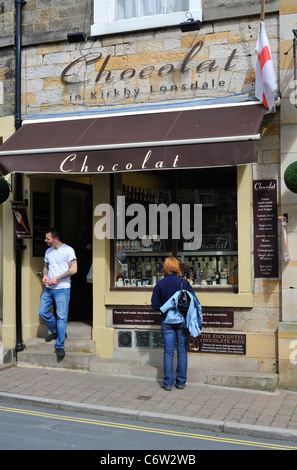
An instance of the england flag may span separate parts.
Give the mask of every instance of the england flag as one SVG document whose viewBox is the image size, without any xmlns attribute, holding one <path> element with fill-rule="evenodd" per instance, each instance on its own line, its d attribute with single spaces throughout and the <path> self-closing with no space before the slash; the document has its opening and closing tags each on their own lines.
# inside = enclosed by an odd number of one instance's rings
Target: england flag
<svg viewBox="0 0 297 470">
<path fill-rule="evenodd" d="M 271 111 L 275 104 L 274 91 L 277 90 L 277 83 L 272 60 L 271 51 L 269 45 L 264 22 L 261 21 L 261 25 L 260 34 L 258 37 L 255 51 L 258 55 L 256 70 L 255 95 L 264 105 L 267 108 Z"/>
</svg>

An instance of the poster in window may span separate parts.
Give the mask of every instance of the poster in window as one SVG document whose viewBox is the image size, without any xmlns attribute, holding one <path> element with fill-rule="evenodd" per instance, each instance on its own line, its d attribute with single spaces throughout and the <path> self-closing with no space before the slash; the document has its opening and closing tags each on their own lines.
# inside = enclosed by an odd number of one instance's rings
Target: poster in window
<svg viewBox="0 0 297 470">
<path fill-rule="evenodd" d="M 26 209 L 24 202 L 20 201 L 11 201 L 11 204 L 13 216 L 16 235 L 18 239 L 32 238 L 28 219 Z"/>
</svg>

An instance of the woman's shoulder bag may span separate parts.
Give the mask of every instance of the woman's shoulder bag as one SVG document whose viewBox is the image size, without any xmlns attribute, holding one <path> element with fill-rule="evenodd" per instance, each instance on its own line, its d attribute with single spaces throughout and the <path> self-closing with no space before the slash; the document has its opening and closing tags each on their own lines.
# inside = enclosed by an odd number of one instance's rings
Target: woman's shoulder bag
<svg viewBox="0 0 297 470">
<path fill-rule="evenodd" d="M 191 298 L 189 294 L 185 288 L 184 290 L 182 286 L 183 282 L 183 279 L 181 279 L 180 294 L 179 292 L 177 303 L 177 307 L 178 311 L 182 314 L 184 318 L 186 318 L 189 307 L 190 306 Z"/>
</svg>

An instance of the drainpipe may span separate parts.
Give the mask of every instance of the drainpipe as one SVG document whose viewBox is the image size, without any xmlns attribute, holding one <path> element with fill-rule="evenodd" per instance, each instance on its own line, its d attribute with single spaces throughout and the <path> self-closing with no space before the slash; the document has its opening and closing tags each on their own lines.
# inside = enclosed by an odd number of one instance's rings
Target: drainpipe
<svg viewBox="0 0 297 470">
<path fill-rule="evenodd" d="M 15 28 L 15 129 L 18 130 L 21 126 L 21 46 L 22 24 L 22 7 L 27 3 L 23 0 L 15 0 L 15 7 L 16 11 L 15 16 L 16 25 Z M 15 354 L 17 359 L 17 354 L 25 349 L 25 345 L 23 344 L 22 333 L 22 301 L 21 303 L 22 291 L 21 287 L 22 281 L 22 252 L 24 248 L 22 239 L 16 237 L 15 244 L 16 270 L 16 343 Z M 14 196 L 16 201 L 23 201 L 22 174 L 16 172 L 14 180 Z"/>
</svg>

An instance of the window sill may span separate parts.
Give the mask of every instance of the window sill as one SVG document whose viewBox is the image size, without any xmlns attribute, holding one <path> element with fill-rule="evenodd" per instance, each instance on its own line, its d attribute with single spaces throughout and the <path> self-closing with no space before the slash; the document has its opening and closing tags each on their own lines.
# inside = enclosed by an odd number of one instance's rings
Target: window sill
<svg viewBox="0 0 297 470">
<path fill-rule="evenodd" d="M 135 18 L 124 20 L 119 20 L 108 23 L 94 23 L 91 27 L 91 36 L 101 36 L 114 34 L 127 33 L 144 30 L 178 26 L 181 22 L 185 22 L 186 20 L 185 12 L 177 12 L 163 15 L 153 15 L 149 17 L 139 18 Z M 202 20 L 202 10 L 191 10 L 192 15 L 195 20 Z"/>
<path fill-rule="evenodd" d="M 209 292 L 226 292 L 238 294 L 238 286 L 236 285 L 228 285 L 226 286 L 192 286 L 195 293 L 200 294 L 198 293 Z M 135 286 L 119 287 L 115 286 L 110 288 L 111 291 L 116 292 L 123 291 L 128 292 L 152 292 L 154 287 L 155 286 L 149 285 L 145 286 L 138 286 L 140 287 Z"/>
<path fill-rule="evenodd" d="M 253 307 L 253 294 L 248 292 L 244 293 L 234 293 L 231 285 L 232 292 L 228 289 L 217 289 L 214 293 L 214 289 L 210 288 L 206 290 L 199 289 L 195 290 L 202 307 L 238 307 L 236 308 L 244 307 L 246 308 Z M 125 288 L 121 287 L 119 288 L 115 287 L 110 289 L 110 291 L 105 293 L 105 305 L 123 305 L 121 306 L 129 305 L 150 306 L 151 304 L 152 287 L 138 288 Z"/>
</svg>

